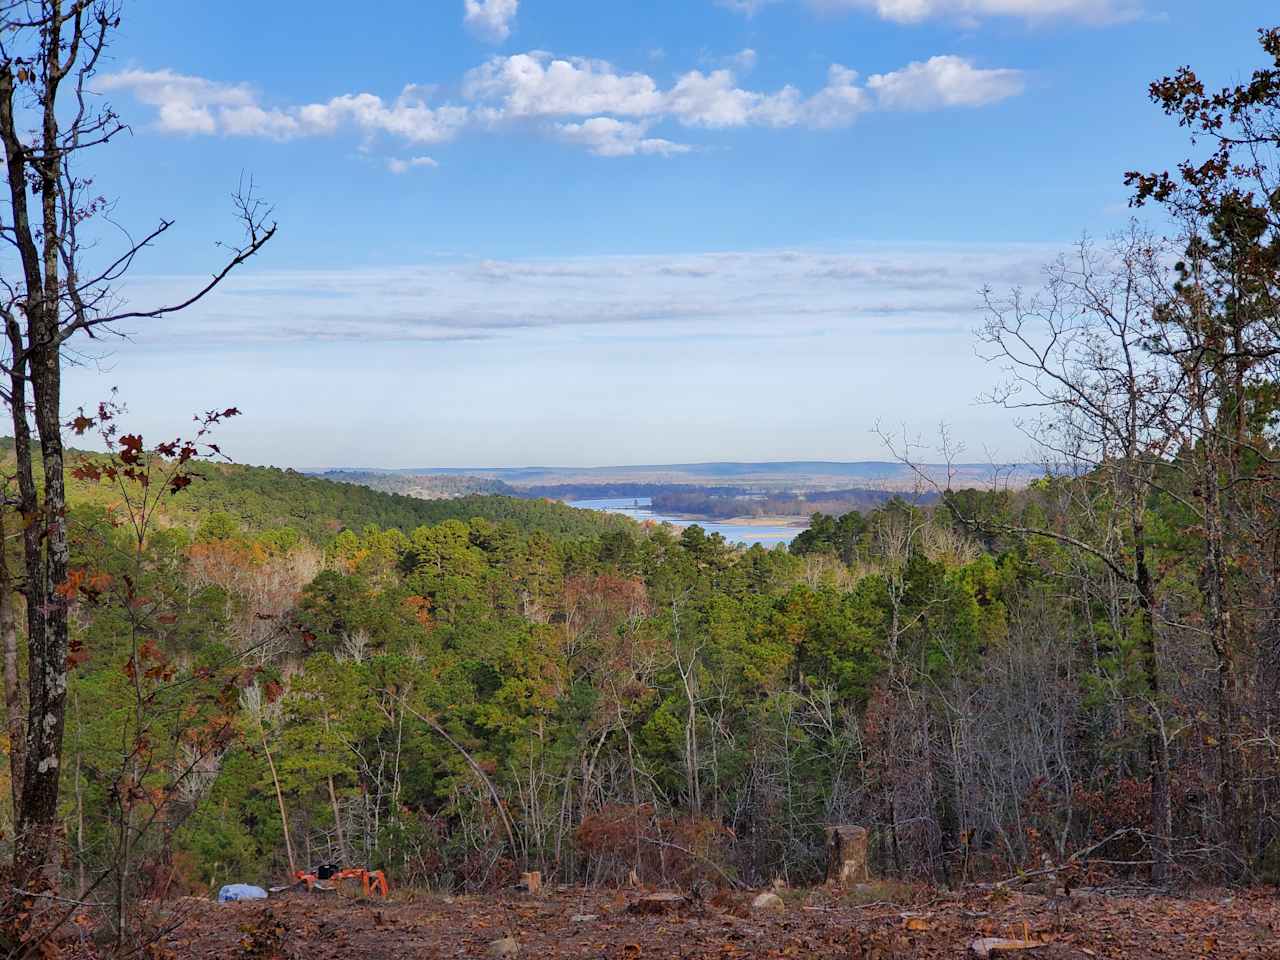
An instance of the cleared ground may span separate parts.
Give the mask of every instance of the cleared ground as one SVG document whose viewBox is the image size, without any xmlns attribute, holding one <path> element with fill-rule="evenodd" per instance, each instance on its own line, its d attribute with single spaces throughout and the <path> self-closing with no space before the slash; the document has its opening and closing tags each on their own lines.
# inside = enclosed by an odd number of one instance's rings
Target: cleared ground
<svg viewBox="0 0 1280 960">
<path fill-rule="evenodd" d="M 424 897 L 407 902 L 364 903 L 329 894 L 295 895 L 266 903 L 221 905 L 190 899 L 164 908 L 170 921 L 182 925 L 164 941 L 169 956 L 200 958 L 256 957 L 327 958 L 462 958 L 506 955 L 530 958 L 834 958 L 845 960 L 965 957 L 971 943 L 982 937 L 1011 937 L 1045 944 L 1023 956 L 1047 958 L 1280 958 L 1280 898 L 1275 890 L 1208 891 L 1181 898 L 1092 892 L 1063 899 L 987 890 L 950 895 L 926 890 L 895 890 L 895 902 L 858 903 L 832 898 L 826 891 L 782 892 L 785 911 L 753 911 L 750 894 L 716 894 L 705 900 L 683 901 L 660 913 L 635 913 L 642 891 L 608 892 L 560 889 L 537 896 Z"/>
</svg>

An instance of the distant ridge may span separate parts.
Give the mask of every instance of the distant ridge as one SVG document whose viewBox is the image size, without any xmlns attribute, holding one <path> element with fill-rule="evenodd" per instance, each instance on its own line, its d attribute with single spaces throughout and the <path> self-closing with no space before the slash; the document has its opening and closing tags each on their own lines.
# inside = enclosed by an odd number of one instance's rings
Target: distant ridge
<svg viewBox="0 0 1280 960">
<path fill-rule="evenodd" d="M 499 479 L 463 473 L 418 473 L 342 470 L 332 470 L 318 475 L 323 479 L 364 486 L 383 491 L 426 500 L 458 498 L 477 495 L 513 495 L 518 492 L 511 486 Z"/>
<path fill-rule="evenodd" d="M 864 486 L 890 490 L 908 490 L 926 484 L 912 467 L 893 461 L 843 461 L 801 460 L 793 461 L 737 461 L 583 467 L 546 466 L 391 469 L 334 468 L 313 473 L 325 475 L 432 478 L 465 477 L 471 482 L 482 480 L 496 481 L 516 489 L 547 486 L 627 483 L 712 485 L 730 482 L 738 486 L 762 490 L 819 490 Z M 945 485 L 949 470 L 953 486 L 990 487 L 995 481 L 1020 487 L 1045 474 L 1044 466 L 1030 463 L 992 464 L 919 464 L 919 469 L 932 482 Z"/>
</svg>

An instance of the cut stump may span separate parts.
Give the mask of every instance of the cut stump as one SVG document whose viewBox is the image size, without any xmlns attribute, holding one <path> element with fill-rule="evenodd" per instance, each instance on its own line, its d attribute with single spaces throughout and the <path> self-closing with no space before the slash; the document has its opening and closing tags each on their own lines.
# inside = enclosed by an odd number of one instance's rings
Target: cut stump
<svg viewBox="0 0 1280 960">
<path fill-rule="evenodd" d="M 523 872 L 518 888 L 531 895 L 536 895 L 541 892 L 542 884 L 542 876 L 540 871 Z"/>
<path fill-rule="evenodd" d="M 839 886 L 870 882 L 870 876 L 868 860 L 868 831 L 862 826 L 830 826 L 826 828 L 828 853 L 828 863 L 827 882 Z"/>
</svg>

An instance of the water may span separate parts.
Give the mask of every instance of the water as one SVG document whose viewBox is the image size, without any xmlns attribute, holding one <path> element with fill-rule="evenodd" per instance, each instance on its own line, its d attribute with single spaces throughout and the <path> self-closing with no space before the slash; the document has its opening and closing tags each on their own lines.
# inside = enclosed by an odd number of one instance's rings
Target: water
<svg viewBox="0 0 1280 960">
<path fill-rule="evenodd" d="M 650 498 L 608 498 L 566 502 L 568 506 L 626 515 L 640 522 L 649 521 L 672 524 L 680 527 L 698 525 L 709 533 L 720 533 L 728 542 L 748 545 L 760 544 L 767 548 L 771 548 L 779 544 L 789 544 L 806 526 L 793 526 L 766 522 L 745 524 L 727 523 L 694 517 L 667 515 L 653 512 Z"/>
</svg>

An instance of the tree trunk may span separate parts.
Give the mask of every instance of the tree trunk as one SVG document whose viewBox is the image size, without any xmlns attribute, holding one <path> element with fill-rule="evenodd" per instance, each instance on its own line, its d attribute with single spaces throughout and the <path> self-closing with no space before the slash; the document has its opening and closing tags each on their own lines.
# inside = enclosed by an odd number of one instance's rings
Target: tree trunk
<svg viewBox="0 0 1280 960">
<path fill-rule="evenodd" d="M 339 850 L 339 859 L 345 865 L 348 858 L 340 807 L 338 801 L 334 785 L 333 776 L 328 776 L 327 781 L 328 791 L 333 814 Z"/>
<path fill-rule="evenodd" d="M 701 817 L 702 809 L 699 773 L 696 703 L 695 694 L 690 690 L 686 679 L 686 692 L 688 705 L 685 735 L 685 753 L 687 788 L 689 796 L 690 815 L 696 819 Z"/>
<path fill-rule="evenodd" d="M 56 864 L 55 846 L 59 830 L 57 812 L 67 690 L 68 605 L 57 589 L 68 580 L 69 554 L 67 538 L 63 448 L 60 431 L 60 374 L 57 348 L 39 347 L 32 354 L 35 420 L 39 435 L 44 477 L 44 497 L 33 525 L 34 551 L 28 541 L 28 720 L 22 799 L 14 870 L 21 881 Z M 41 338 L 56 339 L 56 322 L 33 323 Z M 45 549 L 39 548 L 42 533 Z"/>
<path fill-rule="evenodd" d="M 1231 478 L 1224 472 L 1215 423 L 1209 419 L 1209 413 L 1202 409 L 1202 431 L 1206 439 L 1201 480 L 1204 534 L 1204 553 L 1201 576 L 1210 644 L 1216 661 L 1218 792 L 1222 822 L 1221 840 L 1236 861 L 1232 866 L 1237 870 L 1244 864 L 1243 833 L 1240 814 L 1239 791 L 1243 788 L 1235 745 L 1236 730 L 1235 673 L 1230 602 L 1227 573 L 1224 486 Z"/>
<path fill-rule="evenodd" d="M 265 730 L 261 730 L 262 734 L 261 740 L 265 756 L 267 760 L 272 778 L 282 824 L 282 828 L 291 877 L 297 870 L 296 862 L 291 840 L 286 808 L 276 768 L 268 746 L 265 734 Z"/>
<path fill-rule="evenodd" d="M 33 395 L 33 411 L 44 476 L 43 501 L 36 526 L 43 539 L 43 552 L 37 539 L 34 550 L 28 549 L 28 612 L 37 606 L 44 611 L 39 625 L 29 633 L 29 708 L 21 822 L 15 867 L 19 879 L 56 865 L 57 812 L 67 691 L 68 605 L 58 588 L 68 580 L 69 558 L 61 413 L 60 300 L 61 296 L 60 243 L 63 235 L 58 209 L 61 150 L 56 104 L 61 72 L 63 14 L 58 0 L 52 3 L 44 50 L 41 151 L 30 160 L 32 172 L 38 174 L 40 206 L 40 263 L 32 263 L 36 240 L 22 254 L 28 279 L 39 272 L 40 284 L 27 284 L 28 369 Z M 10 182 L 11 194 L 24 191 L 25 181 Z"/>
<path fill-rule="evenodd" d="M 328 775 L 327 784 L 329 796 L 333 813 L 336 833 L 339 848 L 340 858 L 344 864 L 348 858 L 348 854 L 341 814 L 334 784 L 333 775 Z M 323 714 L 326 736 L 330 735 L 330 719 L 327 713 Z"/>
<path fill-rule="evenodd" d="M 6 543 L 5 512 L 0 507 L 0 642 L 3 646 L 3 677 L 9 747 L 9 757 L 14 823 L 18 822 L 24 769 L 25 723 L 25 707 L 21 687 L 18 644 L 18 628 L 15 590 L 9 565 Z"/>
<path fill-rule="evenodd" d="M 1154 617 L 1154 589 L 1145 549 L 1145 528 L 1140 516 L 1142 505 L 1135 501 L 1132 526 L 1135 554 L 1135 580 L 1137 589 L 1146 682 L 1151 699 L 1152 727 L 1147 736 L 1148 759 L 1151 766 L 1150 816 L 1152 833 L 1153 861 L 1151 875 L 1153 883 L 1163 884 L 1168 881 L 1172 858 L 1171 848 L 1172 824 L 1169 753 L 1161 716 L 1162 683 L 1160 673 Z"/>
<path fill-rule="evenodd" d="M 1212 649 L 1216 660 L 1217 726 L 1218 789 L 1222 821 L 1222 839 L 1228 850 L 1239 858 L 1243 857 L 1239 795 L 1242 783 L 1234 747 L 1235 727 L 1235 675 L 1231 642 L 1230 613 L 1227 604 L 1223 553 L 1215 519 L 1209 523 L 1205 576 Z"/>
</svg>

